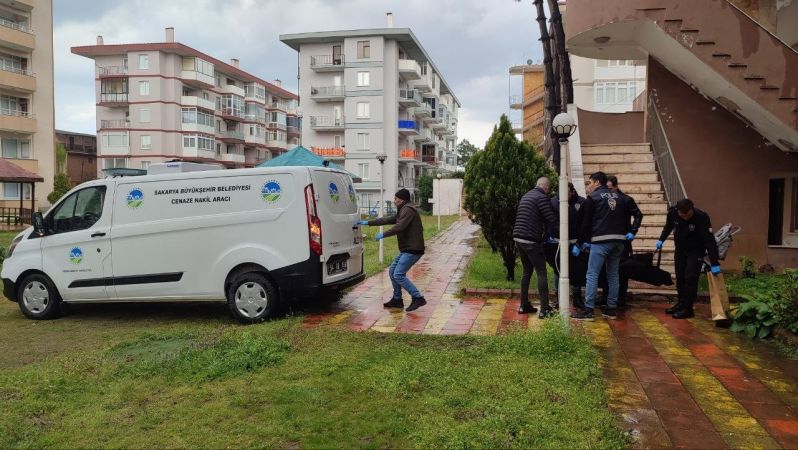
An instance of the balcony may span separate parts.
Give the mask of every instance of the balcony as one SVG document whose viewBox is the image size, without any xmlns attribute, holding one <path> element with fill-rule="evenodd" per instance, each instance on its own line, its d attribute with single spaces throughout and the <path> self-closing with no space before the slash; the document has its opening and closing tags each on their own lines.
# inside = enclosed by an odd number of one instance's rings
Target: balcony
<svg viewBox="0 0 798 450">
<path fill-rule="evenodd" d="M 245 114 L 244 117 L 245 121 L 257 123 L 265 125 L 266 124 L 266 120 L 265 116 L 261 115 L 251 114 Z"/>
<path fill-rule="evenodd" d="M 399 153 L 399 161 L 402 162 L 418 163 L 421 162 L 420 151 L 413 149 L 402 149 Z"/>
<path fill-rule="evenodd" d="M 0 65 L 0 87 L 14 91 L 21 91 L 31 93 L 36 90 L 36 79 L 30 71 L 12 67 L 9 65 Z"/>
<path fill-rule="evenodd" d="M 515 94 L 517 95 L 511 95 L 509 98 L 509 107 L 512 109 L 522 109 L 523 103 L 523 96 L 521 95 Z"/>
<path fill-rule="evenodd" d="M 182 122 L 181 125 L 181 130 L 185 132 L 200 133 L 209 134 L 213 135 L 215 133 L 215 129 L 213 125 L 207 124 L 196 123 L 188 122 Z"/>
<path fill-rule="evenodd" d="M 411 120 L 398 120 L 398 130 L 399 134 L 406 135 L 418 135 L 419 131 L 420 126 L 419 126 L 418 122 Z"/>
<path fill-rule="evenodd" d="M 421 78 L 421 68 L 419 64 L 414 60 L 406 59 L 399 59 L 398 64 L 399 75 L 406 80 L 417 80 Z"/>
<path fill-rule="evenodd" d="M 225 153 L 221 155 L 221 161 L 233 163 L 244 164 L 245 162 L 245 157 L 243 154 L 229 153 Z"/>
<path fill-rule="evenodd" d="M 223 94 L 230 94 L 235 95 L 241 97 L 245 97 L 245 90 L 242 88 L 233 84 L 228 84 L 219 88 Z"/>
<path fill-rule="evenodd" d="M 412 87 L 417 90 L 424 93 L 433 91 L 432 90 L 430 78 L 429 71 L 428 69 L 428 74 L 422 75 L 420 79 L 413 82 Z"/>
<path fill-rule="evenodd" d="M 266 142 L 266 146 L 272 149 L 285 150 L 287 147 L 287 143 L 286 139 L 281 137 L 275 138 L 271 135 L 267 133 Z"/>
<path fill-rule="evenodd" d="M 413 114 L 418 118 L 426 119 L 430 118 L 432 114 L 432 110 L 429 104 L 423 102 L 421 105 L 413 109 Z"/>
<path fill-rule="evenodd" d="M 284 111 L 288 111 L 289 107 L 288 108 L 288 103 L 284 101 L 276 101 L 268 104 L 267 105 L 267 109 Z"/>
<path fill-rule="evenodd" d="M 117 66 L 97 66 L 97 74 L 98 78 L 102 79 L 109 78 L 124 78 L 128 76 L 128 66 Z"/>
<path fill-rule="evenodd" d="M 108 107 L 127 106 L 129 101 L 128 93 L 101 93 L 99 105 Z"/>
<path fill-rule="evenodd" d="M 191 86 L 207 89 L 215 87 L 215 78 L 210 75 L 193 70 L 182 70 L 180 78 L 182 82 Z"/>
<path fill-rule="evenodd" d="M 130 123 L 128 120 L 120 119 L 114 120 L 100 120 L 100 129 L 126 129 L 130 128 Z"/>
<path fill-rule="evenodd" d="M 267 125 L 268 128 L 272 130 L 286 131 L 287 127 L 287 125 L 282 123 L 274 122 L 269 122 Z"/>
<path fill-rule="evenodd" d="M 0 0 L 0 4 L 13 7 L 14 8 L 26 11 L 31 11 L 34 7 L 37 1 L 33 0 Z"/>
<path fill-rule="evenodd" d="M 345 94 L 345 86 L 323 86 L 317 87 L 311 86 L 311 98 L 318 102 L 339 102 L 344 100 Z"/>
<path fill-rule="evenodd" d="M 437 158 L 433 155 L 422 155 L 422 162 L 429 165 L 437 165 Z"/>
<path fill-rule="evenodd" d="M 301 129 L 295 126 L 287 126 L 287 132 L 289 136 L 297 136 L 301 134 Z"/>
<path fill-rule="evenodd" d="M 431 130 L 428 128 L 424 128 L 419 131 L 419 133 L 414 137 L 415 142 L 432 142 L 433 138 Z"/>
<path fill-rule="evenodd" d="M 245 115 L 243 111 L 235 108 L 229 107 L 223 107 L 221 110 L 217 111 L 217 114 L 226 120 L 230 120 L 242 122 L 245 120 Z"/>
<path fill-rule="evenodd" d="M 311 147 L 312 152 L 317 155 L 331 160 L 341 160 L 345 159 L 346 155 L 344 148 L 336 147 L 327 148 L 323 147 Z"/>
<path fill-rule="evenodd" d="M 265 146 L 266 142 L 266 136 L 262 133 L 259 135 L 256 134 L 254 135 L 247 133 L 245 136 L 245 143 L 255 145 Z"/>
<path fill-rule="evenodd" d="M 345 129 L 345 117 L 321 116 L 310 116 L 310 124 L 312 129 L 319 131 L 337 131 Z"/>
<path fill-rule="evenodd" d="M 0 109 L 0 130 L 24 133 L 35 133 L 37 130 L 37 121 L 32 115 L 27 112 L 23 111 L 8 109 Z"/>
<path fill-rule="evenodd" d="M 26 25 L 0 17 L 0 41 L 2 41 L 4 46 L 23 51 L 29 52 L 35 50 L 35 36 Z"/>
<path fill-rule="evenodd" d="M 398 100 L 400 105 L 407 107 L 417 107 L 421 105 L 422 99 L 421 95 L 418 90 L 412 89 L 399 89 L 399 95 Z"/>
<path fill-rule="evenodd" d="M 211 100 L 195 96 L 181 96 L 181 105 L 185 107 L 195 107 L 213 111 L 215 110 L 215 103 Z"/>
<path fill-rule="evenodd" d="M 245 143 L 245 137 L 243 133 L 239 131 L 235 130 L 224 130 L 226 131 L 216 132 L 218 139 L 224 142 L 229 143 Z"/>
<path fill-rule="evenodd" d="M 207 159 L 216 160 L 218 155 L 214 152 L 209 150 L 199 149 L 195 147 L 182 147 L 182 156 L 186 157 Z"/>
<path fill-rule="evenodd" d="M 316 55 L 310 57 L 310 63 L 311 69 L 317 72 L 326 72 L 343 71 L 345 64 L 345 58 L 343 54 L 337 54 L 335 55 Z"/>
</svg>

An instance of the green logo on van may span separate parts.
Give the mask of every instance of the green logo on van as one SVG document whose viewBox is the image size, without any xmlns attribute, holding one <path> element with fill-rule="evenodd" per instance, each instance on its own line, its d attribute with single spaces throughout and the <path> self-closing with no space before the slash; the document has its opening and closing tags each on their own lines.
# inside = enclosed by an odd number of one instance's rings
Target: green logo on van
<svg viewBox="0 0 798 450">
<path fill-rule="evenodd" d="M 330 197 L 333 201 L 334 202 L 338 202 L 340 198 L 340 196 L 337 185 L 334 183 L 330 183 L 329 186 L 329 193 Z"/>
<path fill-rule="evenodd" d="M 264 184 L 261 190 L 261 196 L 262 200 L 272 203 L 278 201 L 281 195 L 281 187 L 277 181 L 271 180 Z"/>
<path fill-rule="evenodd" d="M 143 191 L 139 188 L 133 188 L 129 193 L 127 197 L 127 206 L 132 209 L 137 209 L 142 206 L 144 198 Z"/>
<path fill-rule="evenodd" d="M 69 258 L 72 263 L 76 265 L 81 263 L 84 255 L 82 251 L 79 247 L 75 247 L 71 249 L 69 254 Z"/>
<path fill-rule="evenodd" d="M 349 185 L 348 188 L 348 193 L 350 201 L 354 204 L 356 204 L 356 196 L 355 191 L 352 185 Z"/>
</svg>

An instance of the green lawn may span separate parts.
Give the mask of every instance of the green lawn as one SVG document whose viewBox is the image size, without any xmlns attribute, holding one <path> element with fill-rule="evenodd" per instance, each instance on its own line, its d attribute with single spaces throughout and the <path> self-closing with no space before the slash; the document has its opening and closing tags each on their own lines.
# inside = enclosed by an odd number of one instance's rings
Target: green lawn
<svg viewBox="0 0 798 450">
<path fill-rule="evenodd" d="M 398 250 L 396 237 L 386 238 L 384 244 L 384 264 L 380 264 L 378 257 L 378 243 L 374 238 L 379 231 L 379 227 L 372 227 L 364 226 L 362 228 L 366 237 L 364 238 L 365 248 L 365 270 L 366 276 L 370 276 L 381 271 L 390 265 L 392 261 L 398 254 Z M 428 240 L 437 234 L 437 216 L 432 216 L 422 215 L 421 217 L 424 228 L 424 234 L 425 240 Z M 446 229 L 458 220 L 460 217 L 456 215 L 449 216 L 441 216 L 441 227 L 442 231 Z M 391 226 L 385 226 L 386 232 Z"/>
<path fill-rule="evenodd" d="M 623 448 L 626 442 L 608 410 L 595 349 L 582 337 L 564 335 L 556 321 L 549 321 L 541 332 L 517 331 L 505 336 L 483 337 L 426 336 L 351 332 L 326 328 L 305 328 L 298 319 L 287 319 L 246 327 L 232 324 L 223 305 L 107 305 L 75 307 L 76 313 L 56 321 L 36 322 L 26 320 L 10 302 L 0 303 L 0 404 L 0 448 L 201 447 L 332 448 Z"/>
<path fill-rule="evenodd" d="M 466 274 L 461 284 L 462 288 L 477 289 L 520 289 L 520 282 L 523 271 L 519 256 L 516 261 L 515 276 L 515 281 L 506 281 L 506 274 L 501 255 L 493 252 L 485 239 L 481 238 L 473 256 L 468 266 Z M 554 272 L 551 267 L 547 265 L 550 292 L 554 292 L 555 284 Z M 536 276 L 534 273 L 530 290 L 536 293 Z"/>
<path fill-rule="evenodd" d="M 7 250 L 13 238 L 20 232 L 16 231 L 0 231 L 0 247 L 1 247 Z"/>
</svg>

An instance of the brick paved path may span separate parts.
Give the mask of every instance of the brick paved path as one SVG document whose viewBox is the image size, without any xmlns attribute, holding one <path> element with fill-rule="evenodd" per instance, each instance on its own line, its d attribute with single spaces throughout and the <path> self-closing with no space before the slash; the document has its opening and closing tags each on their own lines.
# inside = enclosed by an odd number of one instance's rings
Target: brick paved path
<svg viewBox="0 0 798 450">
<path fill-rule="evenodd" d="M 597 320 L 591 323 L 573 324 L 576 329 L 580 327 L 600 352 L 610 404 L 622 428 L 630 432 L 637 448 L 798 448 L 798 361 L 783 358 L 770 346 L 713 326 L 706 305 L 699 306 L 697 318 L 686 321 L 675 321 L 663 312 L 668 305 L 636 303 L 616 321 Z M 479 230 L 465 218 L 428 243 L 428 252 L 410 273 L 428 300 L 428 305 L 412 313 L 381 307 L 391 296 L 391 285 L 386 272 L 370 277 L 328 310 L 306 316 L 306 326 L 343 326 L 352 330 L 436 334 L 465 334 L 492 335 L 514 325 L 535 329 L 541 323 L 537 316 L 517 315 L 518 300 L 469 298 L 459 299 L 455 297 L 472 249 L 470 243 Z"/>
</svg>

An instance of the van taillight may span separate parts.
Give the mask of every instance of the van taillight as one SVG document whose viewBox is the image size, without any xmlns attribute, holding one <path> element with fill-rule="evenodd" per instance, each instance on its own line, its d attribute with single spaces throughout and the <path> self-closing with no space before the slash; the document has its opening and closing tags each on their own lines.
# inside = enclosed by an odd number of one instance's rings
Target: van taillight
<svg viewBox="0 0 798 450">
<path fill-rule="evenodd" d="M 320 219 L 317 214 L 315 195 L 312 184 L 305 187 L 305 198 L 308 224 L 310 249 L 318 255 L 322 255 L 322 228 Z"/>
</svg>

